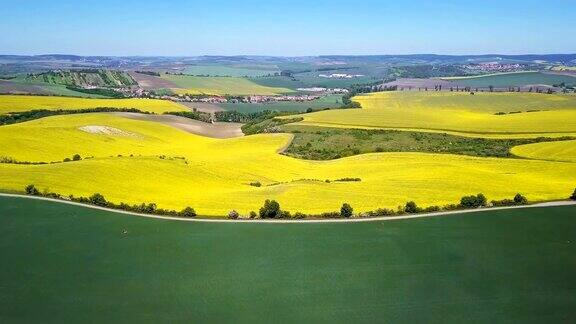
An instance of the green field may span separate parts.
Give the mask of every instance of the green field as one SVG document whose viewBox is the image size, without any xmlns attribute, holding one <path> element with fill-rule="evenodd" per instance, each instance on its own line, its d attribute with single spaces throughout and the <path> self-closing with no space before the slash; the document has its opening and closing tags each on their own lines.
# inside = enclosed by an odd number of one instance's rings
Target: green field
<svg viewBox="0 0 576 324">
<path fill-rule="evenodd" d="M 279 73 L 280 71 L 272 66 L 258 68 L 250 67 L 241 67 L 218 65 L 197 65 L 193 66 L 188 66 L 184 71 L 185 74 L 196 75 L 219 76 L 242 77 L 256 77 L 261 76 L 272 75 L 275 73 Z"/>
<path fill-rule="evenodd" d="M 80 92 L 68 89 L 65 84 L 56 84 L 45 82 L 42 80 L 34 80 L 22 75 L 20 75 L 13 79 L 0 83 L 0 93 L 16 93 L 52 95 L 61 96 L 92 98 L 106 98 L 106 97 L 99 95 Z"/>
<path fill-rule="evenodd" d="M 257 103 L 231 103 L 219 104 L 219 106 L 226 110 L 235 110 L 246 113 L 268 110 L 283 111 L 290 111 L 301 112 L 305 111 L 309 108 L 316 110 L 327 108 L 339 108 L 342 104 L 341 95 L 329 95 L 312 101 L 298 102 L 289 102 Z"/>
<path fill-rule="evenodd" d="M 572 76 L 537 72 L 522 72 L 518 73 L 510 73 L 494 74 L 485 76 L 481 76 L 456 78 L 446 78 L 462 86 L 477 87 L 485 88 L 491 86 L 498 88 L 514 86 L 535 85 L 553 85 L 563 83 L 573 86 L 576 85 L 576 77 Z"/>
<path fill-rule="evenodd" d="M 171 90 L 178 94 L 194 94 L 227 95 L 274 95 L 293 92 L 291 89 L 276 87 L 271 87 L 263 86 L 253 82 L 249 78 L 233 77 L 202 77 L 186 75 L 181 75 L 163 74 L 162 78 L 171 81 L 179 87 Z"/>
<path fill-rule="evenodd" d="M 320 323 L 426 322 L 431 323 L 494 322 L 548 323 L 574 321 L 576 304 L 576 241 L 576 206 L 497 211 L 407 220 L 336 224 L 280 224 L 190 223 L 149 219 L 51 202 L 0 197 L 0 288 L 0 322 L 39 322 L 43 323 L 82 322 L 102 322 L 289 323 L 299 322 Z"/>
</svg>

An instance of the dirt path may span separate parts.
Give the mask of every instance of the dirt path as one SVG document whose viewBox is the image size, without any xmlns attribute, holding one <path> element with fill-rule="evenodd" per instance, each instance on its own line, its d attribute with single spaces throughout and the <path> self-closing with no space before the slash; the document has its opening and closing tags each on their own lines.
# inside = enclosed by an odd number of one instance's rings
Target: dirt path
<svg viewBox="0 0 576 324">
<path fill-rule="evenodd" d="M 211 123 L 207 123 L 187 118 L 173 115 L 158 115 L 122 112 L 112 112 L 111 114 L 119 115 L 126 118 L 138 120 L 151 121 L 168 125 L 185 131 L 193 134 L 215 138 L 225 138 L 240 137 L 244 135 L 241 129 L 242 124 L 238 123 L 227 123 L 221 122 Z"/>
<path fill-rule="evenodd" d="M 496 207 L 464 210 L 440 212 L 412 215 L 394 216 L 390 216 L 367 218 L 331 219 L 304 219 L 298 220 L 276 219 L 267 220 L 257 219 L 239 219 L 235 220 L 223 219 L 197 218 L 184 218 L 144 214 L 90 205 L 69 201 L 43 197 L 16 194 L 0 193 L 0 197 L 8 197 L 49 201 L 66 204 L 107 211 L 116 213 L 136 216 L 156 219 L 192 222 L 235 223 L 244 223 L 248 224 L 257 223 L 280 224 L 325 223 L 339 223 L 362 222 L 387 221 L 421 218 L 449 215 L 453 215 L 483 212 L 485 211 L 536 208 L 559 206 L 569 206 L 576 205 L 576 201 L 556 201 L 540 203 L 529 205 L 505 207 Z"/>
<path fill-rule="evenodd" d="M 294 139 L 295 135 L 291 133 L 287 133 L 289 136 L 290 134 L 290 138 L 286 143 L 286 144 L 281 147 L 276 151 L 278 154 L 282 154 L 291 144 Z"/>
</svg>

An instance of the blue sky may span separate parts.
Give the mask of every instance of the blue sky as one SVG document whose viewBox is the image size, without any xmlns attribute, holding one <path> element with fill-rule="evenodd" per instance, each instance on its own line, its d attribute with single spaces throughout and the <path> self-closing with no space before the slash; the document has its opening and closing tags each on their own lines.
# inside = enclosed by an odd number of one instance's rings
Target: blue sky
<svg viewBox="0 0 576 324">
<path fill-rule="evenodd" d="M 546 53 L 576 53 L 576 4 L 573 0 L 477 1 L 426 1 L 420 0 L 398 1 L 299 1 L 258 1 L 254 0 L 230 1 L 211 0 L 193 1 L 172 0 L 156 1 L 109 0 L 89 1 L 26 1 L 0 0 L 1 15 L 0 22 L 0 54 L 37 54 L 54 53 L 88 55 L 237 55 L 241 54 L 294 56 L 328 54 L 411 54 L 415 53 L 466 54 L 498 53 L 505 54 Z"/>
</svg>

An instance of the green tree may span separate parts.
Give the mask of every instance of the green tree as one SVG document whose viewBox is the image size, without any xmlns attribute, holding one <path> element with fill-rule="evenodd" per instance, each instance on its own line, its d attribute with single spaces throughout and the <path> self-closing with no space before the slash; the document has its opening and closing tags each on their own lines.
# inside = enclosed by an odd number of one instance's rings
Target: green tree
<svg viewBox="0 0 576 324">
<path fill-rule="evenodd" d="M 576 188 L 570 197 L 571 200 L 576 200 Z"/>
<path fill-rule="evenodd" d="M 107 204 L 107 202 L 103 195 L 99 194 L 100 193 L 96 193 L 89 197 L 89 202 L 95 205 L 102 206 L 106 206 Z"/>
<path fill-rule="evenodd" d="M 40 193 L 38 189 L 32 184 L 31 184 L 27 186 L 26 186 L 25 190 L 26 194 L 31 195 L 39 195 Z"/>
<path fill-rule="evenodd" d="M 353 209 L 348 203 L 344 203 L 341 207 L 340 211 L 340 215 L 347 218 L 352 216 L 353 214 Z"/>
<path fill-rule="evenodd" d="M 408 213 L 416 213 L 420 210 L 419 209 L 414 201 L 408 201 L 405 206 L 404 211 Z"/>
<path fill-rule="evenodd" d="M 185 207 L 179 214 L 179 216 L 184 217 L 195 217 L 197 215 L 194 209 L 190 207 Z"/>
<path fill-rule="evenodd" d="M 277 201 L 273 200 L 268 200 L 268 199 L 264 202 L 264 206 L 260 208 L 259 212 L 260 218 L 275 218 L 281 216 L 281 212 L 279 203 Z"/>
<path fill-rule="evenodd" d="M 80 155 L 79 154 L 75 154 L 72 159 L 74 161 L 78 161 L 82 159 Z"/>
<path fill-rule="evenodd" d="M 528 202 L 527 198 L 519 193 L 517 193 L 514 198 L 514 203 L 517 205 L 524 205 L 528 203 Z"/>
</svg>

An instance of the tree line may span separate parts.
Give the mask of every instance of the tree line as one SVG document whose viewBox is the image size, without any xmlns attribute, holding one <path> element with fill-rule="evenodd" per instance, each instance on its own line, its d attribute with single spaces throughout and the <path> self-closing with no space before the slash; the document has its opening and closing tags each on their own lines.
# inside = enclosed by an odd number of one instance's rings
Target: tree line
<svg viewBox="0 0 576 324">
<path fill-rule="evenodd" d="M 423 208 L 417 205 L 414 201 L 410 201 L 396 209 L 380 208 L 372 211 L 356 214 L 356 217 L 376 217 L 448 211 L 471 209 L 489 207 L 514 206 L 528 205 L 529 201 L 524 195 L 517 193 L 512 199 L 493 200 L 489 202 L 484 194 L 480 193 L 475 195 L 469 195 L 461 198 L 459 204 L 450 204 L 442 206 L 430 206 Z M 131 205 L 124 203 L 117 204 L 107 200 L 101 193 L 95 193 L 89 197 L 76 197 L 72 195 L 65 197 L 57 193 L 38 190 L 35 185 L 31 184 L 25 187 L 25 193 L 28 195 L 67 200 L 109 208 L 141 213 L 177 217 L 195 217 L 198 213 L 191 207 L 186 207 L 180 211 L 158 208 L 156 203 L 144 203 Z M 248 214 L 250 219 L 258 218 L 265 219 L 292 219 L 315 218 L 349 218 L 355 216 L 353 207 L 348 203 L 343 203 L 339 211 L 325 212 L 318 214 L 307 214 L 300 212 L 291 213 L 281 208 L 280 204 L 276 200 L 266 199 L 263 205 L 258 212 L 252 211 Z M 237 219 L 241 216 L 237 211 L 233 210 L 226 215 L 230 219 Z M 569 198 L 576 201 L 576 188 Z"/>
</svg>

